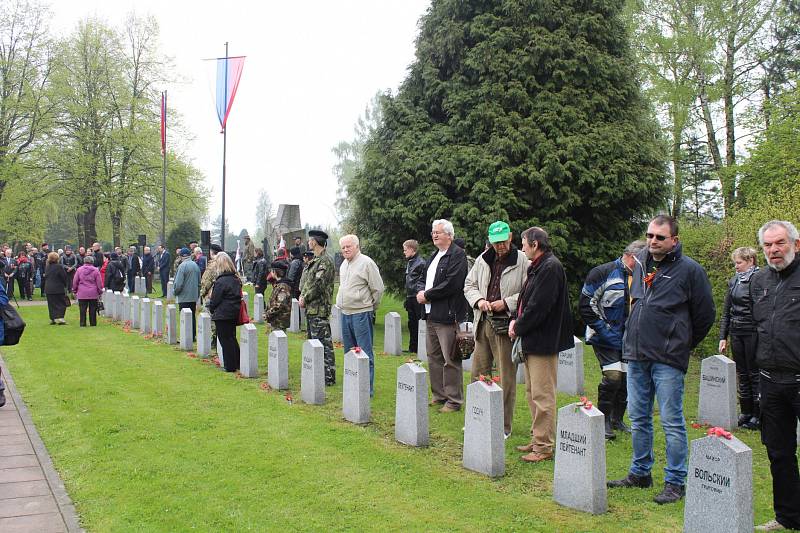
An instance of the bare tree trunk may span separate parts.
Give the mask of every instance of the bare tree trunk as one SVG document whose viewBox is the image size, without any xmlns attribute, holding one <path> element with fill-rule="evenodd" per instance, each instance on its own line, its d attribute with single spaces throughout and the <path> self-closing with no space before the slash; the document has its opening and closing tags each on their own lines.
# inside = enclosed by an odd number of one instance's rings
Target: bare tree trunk
<svg viewBox="0 0 800 533">
<path fill-rule="evenodd" d="M 674 174 L 672 216 L 677 218 L 681 215 L 683 200 L 683 176 L 681 164 L 681 153 L 680 149 L 682 136 L 682 127 L 677 123 L 677 119 L 673 119 L 673 128 L 672 157 L 673 172 Z"/>
<path fill-rule="evenodd" d="M 735 33 L 729 32 L 726 47 L 726 57 L 724 71 L 724 88 L 723 93 L 726 136 L 726 166 L 731 172 L 720 174 L 721 178 L 723 199 L 726 213 L 735 200 L 736 175 L 733 171 L 736 163 L 734 101 L 733 103 L 735 55 L 734 56 Z"/>
<path fill-rule="evenodd" d="M 96 216 L 98 207 L 95 199 L 89 205 L 84 215 L 84 235 L 86 244 L 89 245 L 97 241 L 96 220 Z"/>
<path fill-rule="evenodd" d="M 117 210 L 113 210 L 111 214 L 112 230 L 112 238 L 114 247 L 121 246 L 121 213 Z"/>
</svg>

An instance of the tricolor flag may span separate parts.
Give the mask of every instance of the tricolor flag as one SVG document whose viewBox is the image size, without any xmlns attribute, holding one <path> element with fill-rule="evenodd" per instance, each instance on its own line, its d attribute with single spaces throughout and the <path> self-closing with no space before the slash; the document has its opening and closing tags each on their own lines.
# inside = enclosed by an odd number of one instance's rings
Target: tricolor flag
<svg viewBox="0 0 800 533">
<path fill-rule="evenodd" d="M 245 56 L 237 56 L 217 59 L 216 90 L 216 107 L 218 118 L 223 132 L 225 130 L 226 124 L 239 83 L 241 77 Z"/>
<path fill-rule="evenodd" d="M 166 91 L 163 91 L 161 97 L 162 95 L 161 106 L 161 154 L 164 155 L 166 151 L 167 122 L 167 95 Z"/>
</svg>

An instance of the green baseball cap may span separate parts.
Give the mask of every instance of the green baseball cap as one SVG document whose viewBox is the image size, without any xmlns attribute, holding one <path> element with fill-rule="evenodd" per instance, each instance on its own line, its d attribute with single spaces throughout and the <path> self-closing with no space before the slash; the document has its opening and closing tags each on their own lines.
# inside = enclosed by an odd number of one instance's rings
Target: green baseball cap
<svg viewBox="0 0 800 533">
<path fill-rule="evenodd" d="M 490 243 L 502 242 L 508 240 L 510 233 L 510 229 L 509 225 L 505 222 L 501 221 L 496 221 L 489 226 L 488 231 L 488 239 Z"/>
</svg>

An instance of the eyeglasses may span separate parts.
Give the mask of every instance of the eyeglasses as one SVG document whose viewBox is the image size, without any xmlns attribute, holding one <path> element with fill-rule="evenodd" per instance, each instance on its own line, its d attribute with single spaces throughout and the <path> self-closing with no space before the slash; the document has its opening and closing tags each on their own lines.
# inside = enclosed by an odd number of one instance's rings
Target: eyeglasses
<svg viewBox="0 0 800 533">
<path fill-rule="evenodd" d="M 443 234 L 445 232 L 435 231 L 431 231 L 431 236 L 435 236 Z"/>
<path fill-rule="evenodd" d="M 655 239 L 659 241 L 663 241 L 667 239 L 668 237 L 663 235 L 659 235 L 651 233 L 646 233 L 646 238 L 650 240 Z"/>
</svg>

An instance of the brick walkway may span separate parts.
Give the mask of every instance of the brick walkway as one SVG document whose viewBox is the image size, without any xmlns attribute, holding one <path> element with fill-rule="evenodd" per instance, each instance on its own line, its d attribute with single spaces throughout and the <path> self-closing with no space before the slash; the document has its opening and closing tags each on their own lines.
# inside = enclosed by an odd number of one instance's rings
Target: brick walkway
<svg viewBox="0 0 800 533">
<path fill-rule="evenodd" d="M 3 380 L 6 386 L 6 405 L 0 409 L 0 533 L 30 532 L 35 533 L 62 532 L 76 532 L 81 531 L 75 510 L 59 476 L 53 467 L 50 457 L 35 428 L 26 407 L 20 397 L 3 360 L 0 356 Z"/>
</svg>

